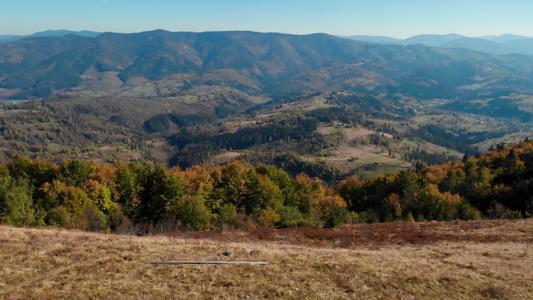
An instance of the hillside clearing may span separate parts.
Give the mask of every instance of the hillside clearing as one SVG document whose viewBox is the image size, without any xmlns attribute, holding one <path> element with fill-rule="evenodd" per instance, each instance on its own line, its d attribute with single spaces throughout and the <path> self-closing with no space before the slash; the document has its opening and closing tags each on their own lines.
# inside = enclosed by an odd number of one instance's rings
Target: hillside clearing
<svg viewBox="0 0 533 300">
<path fill-rule="evenodd" d="M 243 299 L 274 298 L 297 299 L 374 299 L 378 298 L 425 299 L 533 299 L 533 254 L 530 246 L 533 239 L 533 220 L 507 221 L 492 221 L 365 224 L 347 226 L 329 230 L 305 228 L 273 229 L 260 229 L 245 231 L 178 233 L 174 235 L 143 237 L 101 234 L 55 229 L 32 229 L 0 226 L 0 297 L 7 299 L 48 298 L 118 298 Z M 150 261 L 168 261 L 173 260 L 219 260 L 266 261 L 269 265 L 149 265 Z M 233 255 L 229 257 L 217 255 L 225 251 L 232 251 Z"/>
</svg>

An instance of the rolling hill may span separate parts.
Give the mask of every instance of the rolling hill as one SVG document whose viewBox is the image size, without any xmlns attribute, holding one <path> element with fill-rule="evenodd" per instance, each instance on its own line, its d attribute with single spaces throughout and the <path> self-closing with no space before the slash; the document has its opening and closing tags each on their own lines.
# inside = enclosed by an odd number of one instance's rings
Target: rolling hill
<svg viewBox="0 0 533 300">
<path fill-rule="evenodd" d="M 186 89 L 203 85 L 229 87 L 252 95 L 297 93 L 305 90 L 339 88 L 378 93 L 387 87 L 398 93 L 424 98 L 453 98 L 472 91 L 472 85 L 478 86 L 477 90 L 490 90 L 504 88 L 520 91 L 532 91 L 533 58 L 525 56 L 495 56 L 469 50 L 432 48 L 420 45 L 379 45 L 338 38 L 324 34 L 300 35 L 248 32 L 170 32 L 158 30 L 133 34 L 103 33 L 94 38 L 69 35 L 61 37 L 31 38 L 11 43 L 0 44 L 0 97 L 15 99 L 47 98 L 54 95 L 115 96 L 144 97 L 142 86 L 154 85 L 158 96 L 167 96 Z"/>
</svg>

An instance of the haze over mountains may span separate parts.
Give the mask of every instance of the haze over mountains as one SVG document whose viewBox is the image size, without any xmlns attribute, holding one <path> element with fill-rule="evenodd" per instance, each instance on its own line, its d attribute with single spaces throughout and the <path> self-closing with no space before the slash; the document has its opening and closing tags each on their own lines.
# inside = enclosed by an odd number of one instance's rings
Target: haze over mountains
<svg viewBox="0 0 533 300">
<path fill-rule="evenodd" d="M 60 36 L 64 36 L 70 34 L 75 34 L 80 36 L 91 37 L 95 37 L 102 33 L 98 32 L 84 30 L 82 31 L 60 30 L 47 30 L 45 31 L 39 32 L 29 35 L 0 35 L 0 43 L 6 43 L 15 41 L 20 40 L 26 38 L 41 37 Z"/>
<path fill-rule="evenodd" d="M 461 48 L 479 51 L 491 54 L 516 54 L 533 55 L 533 38 L 510 34 L 506 34 L 499 36 L 473 37 L 468 37 L 457 34 L 448 34 L 442 35 L 428 34 L 414 36 L 406 39 L 397 39 L 385 36 L 375 36 L 357 35 L 346 37 L 347 38 L 367 42 L 383 44 L 396 44 L 403 45 L 422 44 L 430 47 L 449 48 Z"/>
<path fill-rule="evenodd" d="M 432 48 L 418 44 L 405 46 L 401 45 L 369 43 L 339 38 L 324 34 L 300 35 L 248 32 L 210 32 L 198 33 L 157 30 L 132 34 L 104 33 L 92 38 L 74 35 L 28 38 L 9 43 L 0 44 L 0 97 L 15 99 L 43 98 L 61 94 L 92 97 L 99 96 L 165 96 L 177 94 L 184 90 L 206 86 L 216 86 L 233 89 L 251 95 L 293 93 L 306 90 L 343 89 L 375 93 L 381 93 L 384 89 L 421 98 L 452 98 L 474 92 L 507 89 L 515 91 L 533 91 L 533 57 L 518 55 L 496 56 L 463 49 Z M 429 44 L 438 44 L 439 36 L 420 36 L 413 41 L 425 41 Z M 441 42 L 448 44 L 462 41 L 449 36 L 440 36 Z M 506 40 L 508 36 L 495 39 Z"/>
<path fill-rule="evenodd" d="M 462 48 L 479 51 L 491 54 L 516 54 L 533 55 L 533 37 L 522 36 L 511 34 L 506 34 L 498 36 L 469 37 L 458 34 L 422 34 L 403 39 L 399 39 L 386 36 L 359 35 L 347 36 L 338 36 L 338 37 L 373 43 L 407 45 L 420 44 L 431 47 L 448 48 Z M 0 44 L 5 43 L 12 42 L 26 38 L 57 36 L 65 36 L 69 34 L 74 34 L 86 37 L 95 37 L 102 33 L 98 32 L 84 30 L 82 31 L 60 30 L 47 30 L 29 35 L 0 35 Z"/>
</svg>

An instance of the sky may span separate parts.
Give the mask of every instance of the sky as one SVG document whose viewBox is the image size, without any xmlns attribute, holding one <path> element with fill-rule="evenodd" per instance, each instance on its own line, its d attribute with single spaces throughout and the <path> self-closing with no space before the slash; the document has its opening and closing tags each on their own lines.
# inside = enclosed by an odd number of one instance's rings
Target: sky
<svg viewBox="0 0 533 300">
<path fill-rule="evenodd" d="M 134 0 L 4 0 L 0 8 L 0 35 L 26 35 L 41 31 L 64 29 L 77 31 L 82 30 L 129 33 L 162 29 L 170 31 L 191 31 L 195 32 L 241 30 L 297 34 L 326 33 L 336 35 L 374 35 L 404 38 L 420 34 L 441 34 L 456 33 L 471 37 L 504 34 L 509 33 L 533 37 L 533 0 L 327 0 Z"/>
</svg>

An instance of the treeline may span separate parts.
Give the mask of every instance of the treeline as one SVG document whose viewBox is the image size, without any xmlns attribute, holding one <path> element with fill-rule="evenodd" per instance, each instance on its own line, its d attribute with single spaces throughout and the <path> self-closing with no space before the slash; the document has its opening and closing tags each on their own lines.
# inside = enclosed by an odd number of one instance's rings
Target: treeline
<svg viewBox="0 0 533 300">
<path fill-rule="evenodd" d="M 317 119 L 321 122 L 328 122 L 337 121 L 343 123 L 352 125 L 359 124 L 364 124 L 364 119 L 363 114 L 357 113 L 354 111 L 339 107 L 330 107 L 328 108 L 318 108 L 308 112 L 307 115 Z"/>
<path fill-rule="evenodd" d="M 274 166 L 287 172 L 289 175 L 294 177 L 301 173 L 305 173 L 309 176 L 318 178 L 328 185 L 331 186 L 339 182 L 346 177 L 336 168 L 322 160 L 312 161 L 304 160 L 297 154 L 286 152 L 279 153 L 265 152 L 247 152 L 237 158 L 240 160 L 246 161 L 254 165 L 261 164 Z"/>
<path fill-rule="evenodd" d="M 420 126 L 418 129 L 410 131 L 411 137 L 419 138 L 431 143 L 450 149 L 452 149 L 463 153 L 468 150 L 472 150 L 471 145 L 487 140 L 504 136 L 506 132 L 492 132 L 488 131 L 478 132 L 471 132 L 456 134 L 449 131 L 445 128 L 432 124 Z"/>
<path fill-rule="evenodd" d="M 362 220 L 371 222 L 399 220 L 440 220 L 490 218 L 509 218 L 530 217 L 533 211 L 533 144 L 530 140 L 519 144 L 505 147 L 498 147 L 498 151 L 491 151 L 483 156 L 469 157 L 465 156 L 462 162 L 452 162 L 444 165 L 427 167 L 418 172 L 404 171 L 366 180 L 360 180 L 354 177 L 348 179 L 339 184 L 337 191 L 346 202 L 350 210 L 357 213 Z"/>
<path fill-rule="evenodd" d="M 259 113 L 277 109 L 282 108 L 284 104 L 292 103 L 311 99 L 312 97 L 319 96 L 322 92 L 317 92 L 305 93 L 300 94 L 287 94 L 283 93 L 282 95 L 273 96 L 271 100 L 264 103 L 257 104 L 250 108 L 244 111 L 244 114 L 250 115 L 254 115 Z"/>
<path fill-rule="evenodd" d="M 183 115 L 176 113 L 159 114 L 149 118 L 149 119 L 144 122 L 143 126 L 145 130 L 151 133 L 161 132 L 164 133 L 171 129 L 171 123 L 173 123 L 179 127 L 186 127 L 199 126 L 209 124 L 215 124 L 221 120 L 230 116 L 235 115 L 238 111 L 231 106 L 222 104 L 214 108 L 214 113 L 210 114 L 197 114 Z"/>
<path fill-rule="evenodd" d="M 414 162 L 422 162 L 427 165 L 435 165 L 444 164 L 448 162 L 453 161 L 458 158 L 457 156 L 444 152 L 440 153 L 434 152 L 436 153 L 430 153 L 425 150 L 421 150 L 417 148 L 413 150 L 408 147 L 404 147 L 401 152 L 402 154 L 402 158 L 407 161 Z"/>
<path fill-rule="evenodd" d="M 328 100 L 338 103 L 342 105 L 346 105 L 357 111 L 363 112 L 376 118 L 383 119 L 402 119 L 408 116 L 412 116 L 416 113 L 411 109 L 407 109 L 401 104 L 397 102 L 395 103 L 385 103 L 377 98 L 369 95 L 352 95 L 333 92 Z"/>
<path fill-rule="evenodd" d="M 341 182 L 336 189 L 328 189 L 322 180 L 301 173 L 293 177 L 278 167 L 260 164 L 255 167 L 245 162 L 235 161 L 223 167 L 193 167 L 183 171 L 177 168 L 166 169 L 159 165 L 154 166 L 132 162 L 127 164 L 99 165 L 80 160 L 67 160 L 58 165 L 38 158 L 32 160 L 18 156 L 5 166 L 0 167 L 0 223 L 29 226 L 56 226 L 88 230 L 124 232 L 136 227 L 138 234 L 154 230 L 167 231 L 179 229 L 200 230 L 215 228 L 252 228 L 256 226 L 318 226 L 333 227 L 346 222 L 381 222 L 401 220 L 439 220 L 491 218 L 511 218 L 530 217 L 533 211 L 533 142 L 526 141 L 516 145 L 501 147 L 482 156 L 465 157 L 463 161 L 425 168 L 418 172 L 407 171 L 364 180 L 352 177 Z"/>
<path fill-rule="evenodd" d="M 152 230 L 169 231 L 178 229 L 201 230 L 213 228 L 249 228 L 257 226 L 317 226 L 322 225 L 331 227 L 347 222 L 348 214 L 345 202 L 332 190 L 326 188 L 321 180 L 300 174 L 292 178 L 284 171 L 271 166 L 261 165 L 253 166 L 243 162 L 233 162 L 224 167 L 206 168 L 196 166 L 185 171 L 175 168 L 168 170 L 159 165 L 153 166 L 132 162 L 127 164 L 99 165 L 79 160 L 69 160 L 57 165 L 49 161 L 38 159 L 31 160 L 16 155 L 13 161 L 0 169 L 0 223 L 29 226 L 55 226 L 95 231 L 109 231 L 124 232 L 136 227 L 139 234 Z"/>
</svg>

